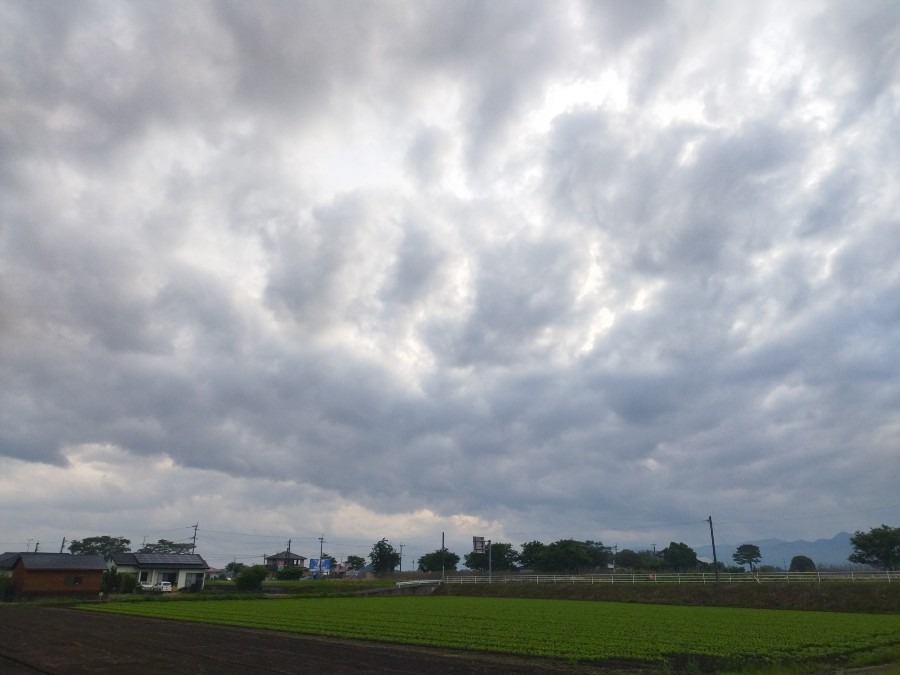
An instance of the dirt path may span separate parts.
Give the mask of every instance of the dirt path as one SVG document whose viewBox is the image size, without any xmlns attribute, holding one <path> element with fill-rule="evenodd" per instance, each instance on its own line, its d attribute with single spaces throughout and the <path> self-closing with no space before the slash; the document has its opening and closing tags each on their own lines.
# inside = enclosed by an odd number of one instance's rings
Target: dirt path
<svg viewBox="0 0 900 675">
<path fill-rule="evenodd" d="M 438 675 L 449 673 L 537 673 L 634 673 L 639 671 L 619 667 L 581 666 L 566 662 L 487 655 L 481 653 L 390 645 L 358 641 L 318 638 L 256 630 L 224 627 L 25 605 L 0 605 L 0 673 L 14 675 L 95 673 L 140 675 L 154 673 L 239 673 L 248 675 L 315 671 L 332 674 L 357 673 L 400 673 Z"/>
</svg>

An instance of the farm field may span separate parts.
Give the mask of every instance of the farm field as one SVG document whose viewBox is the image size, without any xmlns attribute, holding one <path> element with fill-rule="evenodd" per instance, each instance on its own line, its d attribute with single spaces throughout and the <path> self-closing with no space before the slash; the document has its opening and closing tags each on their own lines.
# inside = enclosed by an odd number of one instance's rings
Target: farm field
<svg viewBox="0 0 900 675">
<path fill-rule="evenodd" d="M 208 601 L 115 603 L 85 606 L 83 610 L 115 613 L 324 636 L 564 659 L 573 661 L 655 663 L 677 668 L 679 664 L 694 663 L 705 667 L 728 668 L 784 664 L 849 663 L 861 655 L 900 650 L 900 616 L 707 607 L 695 607 L 532 599 L 429 596 L 417 597 L 319 598 L 272 600 L 214 600 Z"/>
</svg>

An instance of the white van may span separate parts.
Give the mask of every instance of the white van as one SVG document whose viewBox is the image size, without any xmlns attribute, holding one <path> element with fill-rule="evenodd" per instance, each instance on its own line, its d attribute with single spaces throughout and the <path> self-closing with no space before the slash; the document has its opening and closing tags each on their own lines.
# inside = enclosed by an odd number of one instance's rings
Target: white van
<svg viewBox="0 0 900 675">
<path fill-rule="evenodd" d="M 172 592 L 173 588 L 171 582 L 165 581 L 161 581 L 153 586 L 153 590 L 157 592 Z"/>
</svg>

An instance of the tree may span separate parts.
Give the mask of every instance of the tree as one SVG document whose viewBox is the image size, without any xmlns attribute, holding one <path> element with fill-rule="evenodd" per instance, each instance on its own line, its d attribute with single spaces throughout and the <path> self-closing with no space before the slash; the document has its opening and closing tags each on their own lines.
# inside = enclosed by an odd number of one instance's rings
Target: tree
<svg viewBox="0 0 900 675">
<path fill-rule="evenodd" d="M 362 556 L 351 555 L 346 557 L 346 562 L 350 567 L 352 569 L 359 569 L 365 566 L 365 560 Z"/>
<path fill-rule="evenodd" d="M 298 565 L 296 566 L 287 566 L 275 573 L 275 578 L 279 580 L 295 580 L 302 579 L 305 575 L 305 568 Z"/>
<path fill-rule="evenodd" d="M 590 555 L 593 567 L 604 567 L 614 561 L 614 555 L 611 548 L 602 544 L 604 543 L 587 540 L 584 544 L 586 551 Z"/>
<path fill-rule="evenodd" d="M 657 570 L 664 565 L 661 559 L 661 554 L 657 554 L 657 551 L 645 549 L 637 552 L 640 559 L 639 568 L 646 570 Z"/>
<path fill-rule="evenodd" d="M 384 537 L 380 542 L 375 543 L 369 556 L 370 561 L 376 574 L 392 573 L 396 567 L 400 564 L 401 556 Z"/>
<path fill-rule="evenodd" d="M 490 555 L 487 551 L 484 553 L 469 553 L 464 556 L 464 564 L 468 569 L 488 572 L 489 569 L 496 571 L 507 571 L 515 568 L 519 555 L 515 550 L 510 543 L 505 543 L 497 542 L 490 545 Z"/>
<path fill-rule="evenodd" d="M 696 553 L 690 547 L 683 543 L 670 542 L 670 545 L 662 551 L 663 560 L 666 566 L 674 570 L 684 571 L 697 569 L 698 564 Z"/>
<path fill-rule="evenodd" d="M 243 568 L 234 582 L 238 590 L 247 591 L 256 591 L 261 590 L 263 581 L 267 578 L 269 572 L 267 568 L 261 565 L 253 565 L 253 566 Z"/>
<path fill-rule="evenodd" d="M 178 543 L 163 539 L 159 539 L 156 543 L 144 544 L 136 553 L 161 554 L 190 554 L 193 548 L 193 543 Z"/>
<path fill-rule="evenodd" d="M 446 549 L 440 549 L 424 555 L 419 558 L 417 568 L 419 571 L 431 573 L 445 571 L 455 571 L 460 560 L 460 556 Z"/>
<path fill-rule="evenodd" d="M 615 559 L 615 563 L 617 567 L 632 569 L 640 569 L 642 566 L 642 560 L 640 555 L 635 551 L 628 549 L 623 549 L 616 554 Z"/>
<path fill-rule="evenodd" d="M 789 571 L 794 572 L 811 572 L 816 571 L 816 566 L 813 560 L 806 556 L 802 555 L 798 555 L 793 557 L 790 563 Z"/>
<path fill-rule="evenodd" d="M 871 529 L 869 532 L 856 531 L 850 541 L 855 551 L 848 557 L 851 562 L 868 565 L 885 570 L 893 570 L 900 566 L 900 527 L 895 528 L 882 524 L 881 527 Z"/>
<path fill-rule="evenodd" d="M 758 546 L 751 544 L 741 544 L 736 550 L 732 557 L 735 563 L 739 565 L 749 564 L 751 573 L 754 569 L 754 565 L 760 561 L 762 556 Z"/>
<path fill-rule="evenodd" d="M 72 554 L 79 555 L 101 555 L 107 560 L 111 559 L 113 554 L 130 552 L 130 540 L 123 537 L 103 536 L 88 537 L 82 540 L 73 540 L 69 546 L 69 550 Z"/>
<path fill-rule="evenodd" d="M 244 563 L 238 562 L 229 562 L 225 567 L 226 572 L 230 572 L 233 578 L 239 575 L 240 572 L 248 566 Z"/>
<path fill-rule="evenodd" d="M 595 559 L 584 542 L 567 539 L 554 542 L 547 546 L 541 560 L 541 571 L 577 573 L 582 569 L 593 565 Z"/>
<path fill-rule="evenodd" d="M 547 546 L 541 542 L 536 540 L 529 542 L 523 543 L 521 551 L 518 558 L 518 562 L 521 567 L 532 570 L 539 571 L 543 570 L 543 557 L 546 551 Z"/>
</svg>

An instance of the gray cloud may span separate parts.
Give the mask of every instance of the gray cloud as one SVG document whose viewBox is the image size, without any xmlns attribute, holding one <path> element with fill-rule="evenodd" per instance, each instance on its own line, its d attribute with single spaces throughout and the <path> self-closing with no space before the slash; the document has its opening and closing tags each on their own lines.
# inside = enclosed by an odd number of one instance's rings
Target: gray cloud
<svg viewBox="0 0 900 675">
<path fill-rule="evenodd" d="M 894 514 L 900 396 L 896 348 L 900 318 L 896 81 L 898 15 L 889 2 L 849 8 L 800 5 L 787 17 L 777 5 L 695 8 L 656 3 L 371 3 L 326 4 L 82 4 L 50 11 L 34 3 L 6 3 L 0 98 L 0 456 L 10 476 L 80 486 L 77 502 L 42 507 L 0 535 L 4 541 L 21 541 L 60 513 L 75 513 L 60 528 L 146 530 L 138 511 L 116 529 L 107 515 L 136 466 L 171 477 L 157 520 L 221 523 L 224 510 L 252 513 L 272 535 L 305 536 L 329 527 L 336 541 L 354 542 L 382 526 L 410 542 L 446 530 L 461 543 L 477 528 L 518 541 L 576 536 L 644 546 L 664 537 L 703 544 L 701 521 L 712 512 L 731 522 L 729 538 L 823 536 L 879 524 Z"/>
</svg>

